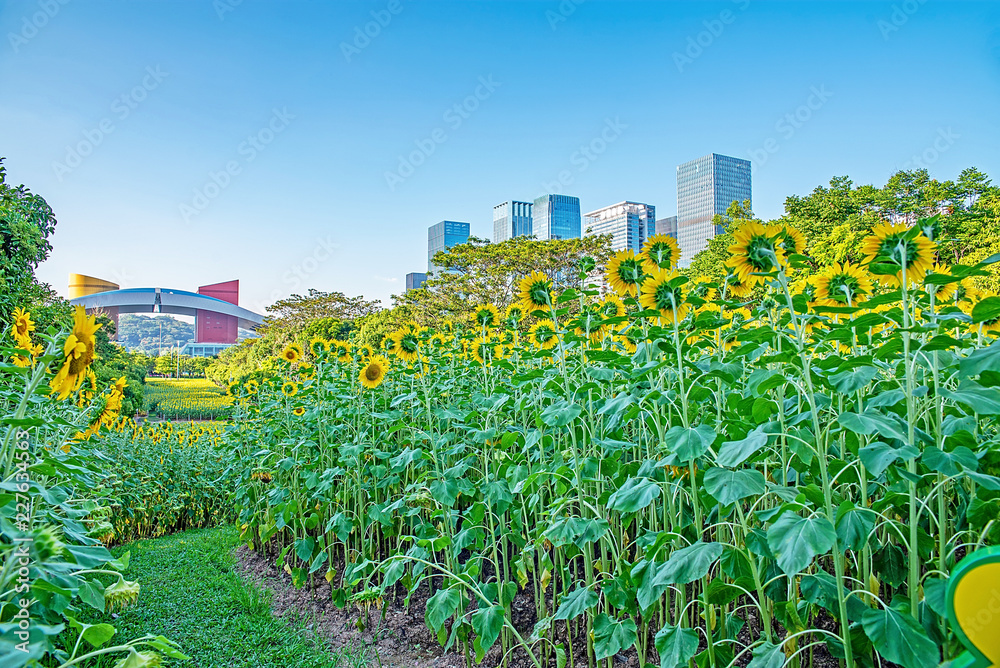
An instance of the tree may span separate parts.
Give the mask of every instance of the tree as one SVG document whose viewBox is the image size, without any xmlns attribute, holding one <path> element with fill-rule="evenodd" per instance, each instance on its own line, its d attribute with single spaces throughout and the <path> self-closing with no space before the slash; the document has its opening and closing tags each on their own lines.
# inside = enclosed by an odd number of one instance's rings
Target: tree
<svg viewBox="0 0 1000 668">
<path fill-rule="evenodd" d="M 47 325 L 66 316 L 65 309 L 51 309 L 44 313 L 45 307 L 51 307 L 58 299 L 49 286 L 37 282 L 34 272 L 40 262 L 46 259 L 52 247 L 49 238 L 53 232 L 57 222 L 52 210 L 43 198 L 34 194 L 25 186 L 12 187 L 6 183 L 6 170 L 0 157 L 0 322 L 7 323 L 14 308 L 37 305 L 44 309 L 34 309 L 35 320 L 41 325 Z"/>
<path fill-rule="evenodd" d="M 332 318 L 343 321 L 357 319 L 373 313 L 380 309 L 380 301 L 367 301 L 362 296 L 348 297 L 341 292 L 324 292 L 311 288 L 306 296 L 295 294 L 268 307 L 267 311 L 271 314 L 268 318 L 267 325 L 283 328 L 301 328 L 310 322 L 325 318 Z"/>
</svg>

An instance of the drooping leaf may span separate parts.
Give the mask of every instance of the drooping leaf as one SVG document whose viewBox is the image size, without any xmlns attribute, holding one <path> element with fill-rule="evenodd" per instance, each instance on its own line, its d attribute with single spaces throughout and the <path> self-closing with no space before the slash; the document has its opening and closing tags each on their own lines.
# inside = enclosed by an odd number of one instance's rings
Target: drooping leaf
<svg viewBox="0 0 1000 668">
<path fill-rule="evenodd" d="M 726 441 L 720 447 L 716 460 L 717 465 L 733 468 L 737 467 L 767 444 L 768 436 L 763 430 L 764 424 L 752 431 L 743 439 L 735 441 Z"/>
<path fill-rule="evenodd" d="M 909 615 L 898 611 L 890 607 L 877 610 L 867 610 L 862 617 L 862 627 L 880 655 L 887 660 L 906 668 L 936 668 L 940 661 L 940 654 L 937 645 L 929 639 L 922 626 Z"/>
<path fill-rule="evenodd" d="M 471 617 L 471 623 L 476 635 L 474 644 L 477 660 L 481 662 L 485 654 L 495 643 L 504 624 L 505 610 L 503 606 L 496 605 L 478 609 Z"/>
<path fill-rule="evenodd" d="M 623 620 L 615 619 L 605 613 L 601 613 L 594 620 L 593 628 L 595 653 L 598 660 L 607 659 L 632 646 L 637 642 L 636 625 L 630 617 Z"/>
<path fill-rule="evenodd" d="M 713 468 L 706 471 L 704 478 L 704 487 L 714 498 L 724 505 L 729 505 L 747 497 L 763 495 L 766 490 L 764 475 L 757 470 L 739 470 L 733 471 L 723 468 Z"/>
<path fill-rule="evenodd" d="M 722 555 L 724 545 L 718 542 L 706 543 L 700 540 L 690 546 L 674 551 L 664 566 L 662 577 L 669 584 L 687 584 L 707 575 L 712 565 Z"/>
<path fill-rule="evenodd" d="M 655 640 L 655 646 L 660 658 L 660 668 L 679 668 L 687 665 L 697 652 L 699 641 L 698 633 L 694 630 L 667 624 L 656 633 Z"/>
<path fill-rule="evenodd" d="M 425 612 L 425 621 L 428 628 L 436 632 L 440 631 L 444 626 L 445 622 L 457 611 L 461 602 L 460 592 L 456 589 L 439 589 L 433 596 L 428 599 Z"/>
<path fill-rule="evenodd" d="M 564 598 L 552 619 L 557 620 L 565 620 L 572 619 L 582 614 L 587 610 L 596 606 L 599 601 L 599 597 L 597 593 L 584 586 L 580 586 Z"/>
<path fill-rule="evenodd" d="M 818 516 L 804 518 L 789 509 L 767 530 L 767 544 L 775 555 L 779 566 L 786 575 L 794 575 L 805 569 L 816 556 L 824 554 L 832 548 L 836 539 L 836 530 L 826 517 Z"/>
<path fill-rule="evenodd" d="M 608 508 L 623 513 L 631 513 L 636 512 L 646 507 L 660 495 L 660 489 L 657 483 L 650 478 L 642 477 L 631 477 L 608 498 Z"/>
</svg>

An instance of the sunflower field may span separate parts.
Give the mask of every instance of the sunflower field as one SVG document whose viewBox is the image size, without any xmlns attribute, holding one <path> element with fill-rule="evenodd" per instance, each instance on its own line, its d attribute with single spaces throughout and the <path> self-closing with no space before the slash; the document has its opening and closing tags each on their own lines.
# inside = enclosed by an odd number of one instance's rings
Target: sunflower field
<svg viewBox="0 0 1000 668">
<path fill-rule="evenodd" d="M 652 237 L 640 253 L 620 252 L 602 269 L 581 263 L 591 288 L 560 290 L 552 278 L 536 271 L 520 280 L 520 300 L 504 312 L 483 303 L 469 323 L 408 324 L 386 337 L 380 350 L 320 339 L 284 350 L 280 374 L 234 387 L 233 425 L 227 437 L 234 464 L 238 521 L 247 543 L 272 554 L 297 587 L 328 581 L 334 602 L 383 601 L 395 596 L 420 602 L 427 625 L 444 646 L 461 650 L 469 664 L 610 667 L 617 656 L 634 656 L 639 666 L 807 666 L 839 661 L 845 666 L 932 668 L 962 651 L 945 615 L 945 589 L 956 561 L 983 546 L 1000 544 L 1000 342 L 1000 297 L 978 290 L 976 281 L 998 257 L 970 266 L 937 264 L 935 218 L 908 225 L 879 224 L 865 243 L 863 264 L 815 267 L 796 229 L 747 222 L 736 231 L 724 281 L 678 273 L 678 248 L 670 237 Z"/>
<path fill-rule="evenodd" d="M 228 419 L 231 411 L 232 398 L 225 388 L 221 388 L 208 379 L 191 378 L 171 379 L 147 378 L 145 384 L 145 407 L 148 415 L 170 420 L 203 420 Z"/>
</svg>

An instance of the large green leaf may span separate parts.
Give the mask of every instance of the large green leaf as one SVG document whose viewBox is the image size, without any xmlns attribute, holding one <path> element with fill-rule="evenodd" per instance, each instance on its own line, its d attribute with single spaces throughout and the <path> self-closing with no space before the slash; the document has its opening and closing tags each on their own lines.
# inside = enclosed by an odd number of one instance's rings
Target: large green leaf
<svg viewBox="0 0 1000 668">
<path fill-rule="evenodd" d="M 699 636 L 695 630 L 667 624 L 655 635 L 655 646 L 660 658 L 660 668 L 679 668 L 687 665 L 696 653 L 699 645 Z"/>
<path fill-rule="evenodd" d="M 958 389 L 953 391 L 946 388 L 941 388 L 938 393 L 946 398 L 969 407 L 976 413 L 982 415 L 995 415 L 1000 414 L 1000 389 L 994 387 L 986 388 L 970 381 L 964 381 Z"/>
<path fill-rule="evenodd" d="M 646 507 L 660 495 L 660 489 L 657 483 L 649 478 L 643 477 L 631 477 L 622 486 L 609 497 L 607 504 L 608 508 L 623 513 L 631 513 L 636 512 Z"/>
<path fill-rule="evenodd" d="M 888 607 L 878 610 L 867 610 L 862 617 L 862 626 L 877 651 L 883 658 L 904 668 L 936 668 L 940 660 L 940 654 L 937 645 L 928 638 L 922 626 L 909 615 Z"/>
<path fill-rule="evenodd" d="M 599 601 L 599 597 L 597 593 L 587 587 L 581 586 L 572 592 L 563 599 L 558 609 L 553 617 L 554 620 L 565 620 L 572 619 L 582 614 L 587 610 L 596 606 Z"/>
<path fill-rule="evenodd" d="M 877 373 L 877 368 L 870 366 L 863 366 L 845 371 L 832 376 L 829 379 L 834 388 L 841 394 L 850 395 L 869 384 L 873 380 Z"/>
<path fill-rule="evenodd" d="M 863 413 L 844 412 L 839 415 L 838 422 L 844 427 L 856 433 L 867 435 L 878 434 L 886 438 L 891 438 L 903 441 L 907 441 L 906 428 L 897 417 L 887 415 L 871 410 L 867 410 Z"/>
<path fill-rule="evenodd" d="M 504 624 L 505 610 L 501 605 L 493 605 L 478 610 L 472 615 L 471 622 L 476 635 L 474 642 L 474 647 L 476 654 L 477 662 L 481 662 L 485 654 L 495 643 Z"/>
<path fill-rule="evenodd" d="M 730 505 L 746 497 L 763 495 L 766 490 L 765 480 L 763 474 L 755 470 L 741 470 L 733 471 L 723 468 L 712 468 L 705 472 L 704 481 L 704 486 L 711 496 L 724 505 Z"/>
<path fill-rule="evenodd" d="M 966 358 L 959 361 L 959 371 L 962 376 L 969 377 L 978 375 L 985 371 L 1000 371 L 1000 340 L 997 340 L 987 347 L 975 350 Z"/>
<path fill-rule="evenodd" d="M 541 419 L 543 423 L 550 427 L 562 427 L 567 425 L 579 416 L 582 411 L 582 407 L 564 400 L 560 400 L 555 402 L 544 410 L 541 415 Z"/>
<path fill-rule="evenodd" d="M 976 303 L 972 310 L 971 316 L 973 323 L 980 323 L 1000 318 L 1000 297 L 996 296 L 990 296 Z"/>
<path fill-rule="evenodd" d="M 636 625 L 630 617 L 623 620 L 614 619 L 605 613 L 601 613 L 595 618 L 593 627 L 594 639 L 594 647 L 597 659 L 601 660 L 609 658 L 634 645 L 637 641 Z"/>
<path fill-rule="evenodd" d="M 763 430 L 766 425 L 761 425 L 752 431 L 743 439 L 735 441 L 726 441 L 720 447 L 716 460 L 717 465 L 733 468 L 738 466 L 767 444 L 768 436 Z"/>
<path fill-rule="evenodd" d="M 460 592 L 456 589 L 440 589 L 427 601 L 425 613 L 425 622 L 430 629 L 436 632 L 440 631 L 446 622 L 458 609 L 461 602 Z"/>
<path fill-rule="evenodd" d="M 898 449 L 883 442 L 877 442 L 859 449 L 859 456 L 866 469 L 873 475 L 878 477 L 891 465 L 899 460 L 905 460 L 919 456 L 920 452 L 915 446 L 905 445 Z"/>
<path fill-rule="evenodd" d="M 805 569 L 817 555 L 822 555 L 832 548 L 837 537 L 835 528 L 826 517 L 818 516 L 804 518 L 789 509 L 767 530 L 767 544 L 776 557 L 777 563 L 785 574 L 794 575 Z"/>
<path fill-rule="evenodd" d="M 688 462 L 704 455 L 715 440 L 716 434 L 712 428 L 706 425 L 700 425 L 696 427 L 688 428 L 680 426 L 671 427 L 665 435 L 665 441 L 670 452 L 679 460 L 683 462 Z"/>
<path fill-rule="evenodd" d="M 722 543 L 698 541 L 692 545 L 673 552 L 663 568 L 662 577 L 668 584 L 687 584 L 707 575 L 712 565 L 721 555 L 724 547 Z"/>
<path fill-rule="evenodd" d="M 764 641 L 759 645 L 753 649 L 751 661 L 747 664 L 747 668 L 781 668 L 784 664 L 786 657 L 780 645 Z"/>
<path fill-rule="evenodd" d="M 957 475 L 962 470 L 977 471 L 979 462 L 975 454 L 969 449 L 960 445 L 950 452 L 945 452 L 934 446 L 928 446 L 921 455 L 921 462 L 932 470 L 950 476 Z"/>
</svg>

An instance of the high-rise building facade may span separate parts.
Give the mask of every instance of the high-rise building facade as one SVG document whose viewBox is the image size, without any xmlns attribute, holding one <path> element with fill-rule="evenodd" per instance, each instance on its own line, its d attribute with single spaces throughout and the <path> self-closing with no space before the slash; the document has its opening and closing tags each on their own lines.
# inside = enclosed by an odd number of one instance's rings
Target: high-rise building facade
<svg viewBox="0 0 1000 668">
<path fill-rule="evenodd" d="M 532 208 L 532 234 L 539 240 L 564 239 L 577 238 L 581 237 L 581 212 L 579 198 L 565 195 L 548 194 L 535 199 Z"/>
<path fill-rule="evenodd" d="M 698 159 L 677 166 L 677 198 L 678 206 L 677 237 L 681 252 L 680 266 L 688 267 L 695 254 L 707 248 L 708 241 L 723 230 L 713 224 L 713 216 L 724 213 L 733 201 L 751 200 L 751 161 L 713 153 Z"/>
<path fill-rule="evenodd" d="M 458 244 L 466 243 L 470 235 L 470 224 L 465 222 L 447 221 L 442 221 L 428 228 L 428 273 L 437 273 L 439 268 L 433 263 L 433 257 L 437 253 Z"/>
<path fill-rule="evenodd" d="M 493 220 L 494 228 L 493 239 L 494 243 L 499 243 L 517 236 L 528 236 L 533 234 L 532 213 L 533 203 L 510 200 L 497 205 L 493 208 Z"/>
<path fill-rule="evenodd" d="M 427 274 L 420 272 L 412 272 L 406 275 L 406 291 L 422 288 L 427 279 Z"/>
<path fill-rule="evenodd" d="M 646 239 L 655 229 L 655 206 L 646 204 L 626 201 L 585 214 L 584 236 L 612 234 L 612 250 L 617 251 L 630 249 L 638 253 Z"/>
<path fill-rule="evenodd" d="M 655 234 L 661 235 L 660 234 L 672 237 L 676 240 L 678 231 L 678 216 L 672 216 L 666 218 L 660 219 L 655 222 Z"/>
</svg>

